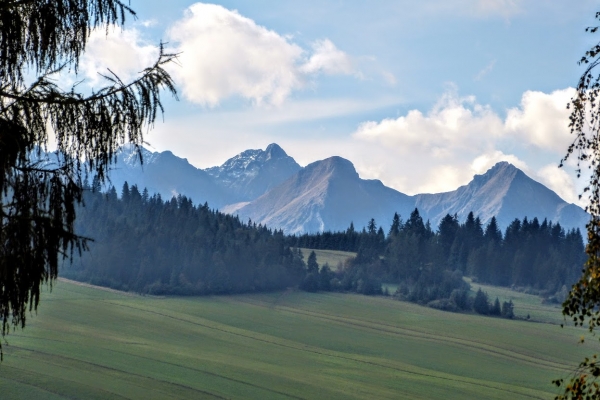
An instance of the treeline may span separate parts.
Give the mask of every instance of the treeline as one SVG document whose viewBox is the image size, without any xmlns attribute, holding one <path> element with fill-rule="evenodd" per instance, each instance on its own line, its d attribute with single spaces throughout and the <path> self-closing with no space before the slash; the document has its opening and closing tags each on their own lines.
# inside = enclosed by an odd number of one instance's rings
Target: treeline
<svg viewBox="0 0 600 400">
<path fill-rule="evenodd" d="M 296 252 L 291 251 L 282 232 L 270 230 L 263 226 L 241 222 L 238 218 L 209 209 L 208 205 L 196 206 L 183 195 L 164 202 L 159 195 L 149 196 L 147 191 L 140 192 L 136 186 L 129 187 L 126 182 L 119 198 L 114 187 L 105 194 L 90 190 L 84 195 L 85 206 L 79 209 L 76 222 L 76 231 L 81 235 L 91 237 L 94 241 L 89 244 L 90 251 L 63 265 L 61 276 L 121 290 L 153 294 L 201 295 L 277 290 L 296 285 L 302 280 L 305 274 L 305 264 Z"/>
<path fill-rule="evenodd" d="M 583 240 L 578 230 L 565 231 L 559 224 L 526 219 L 513 221 L 503 235 L 494 218 L 485 226 L 471 212 L 462 224 L 456 216 L 446 215 L 434 231 L 415 209 L 406 221 L 394 214 L 387 235 L 373 218 L 365 229 L 357 232 L 352 225 L 344 232 L 294 236 L 285 236 L 282 232 L 209 209 L 208 205 L 194 206 L 190 199 L 180 195 L 167 201 L 125 183 L 119 196 L 113 187 L 105 194 L 91 188 L 85 194 L 85 206 L 78 211 L 75 232 L 94 239 L 89 250 L 62 267 L 61 276 L 121 290 L 155 294 L 202 295 L 277 290 L 295 286 L 308 291 L 347 291 L 368 294 L 382 294 L 382 282 L 398 286 L 395 297 L 448 310 L 477 310 L 463 274 L 493 285 L 529 287 L 549 294 L 560 293 L 577 278 L 585 258 Z M 305 262 L 298 247 L 354 251 L 358 254 L 341 266 L 319 267 L 313 255 Z M 490 314 L 498 309 L 489 301 Z"/>
<path fill-rule="evenodd" d="M 370 220 L 367 229 L 357 233 L 352 226 L 344 232 L 303 235 L 289 238 L 291 244 L 315 248 L 343 250 L 353 249 L 358 252 L 357 257 L 347 263 L 343 270 L 356 277 L 355 281 L 398 283 L 397 296 L 405 300 L 428 304 L 442 308 L 458 310 L 473 309 L 473 303 L 467 301 L 468 286 L 462 278 L 465 274 L 481 282 L 503 286 L 529 287 L 549 295 L 560 291 L 564 285 L 570 286 L 577 278 L 585 259 L 583 239 L 579 230 L 565 231 L 560 225 L 544 220 L 541 224 L 535 217 L 532 221 L 515 219 L 502 234 L 494 217 L 484 228 L 479 218 L 470 213 L 464 222 L 460 223 L 457 216 L 445 215 L 435 231 L 421 217 L 416 208 L 405 222 L 398 214 L 394 215 L 388 235 L 384 235 L 381 227 L 377 228 L 375 220 Z"/>
</svg>

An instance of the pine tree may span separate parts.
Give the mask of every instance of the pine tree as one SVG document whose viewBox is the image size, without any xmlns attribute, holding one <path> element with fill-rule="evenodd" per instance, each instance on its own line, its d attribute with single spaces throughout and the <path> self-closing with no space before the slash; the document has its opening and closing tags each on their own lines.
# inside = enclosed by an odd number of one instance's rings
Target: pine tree
<svg viewBox="0 0 600 400">
<path fill-rule="evenodd" d="M 489 314 L 490 309 L 487 294 L 480 289 L 477 292 L 473 302 L 473 307 L 474 311 L 480 314 L 486 315 Z"/>
<path fill-rule="evenodd" d="M 312 250 L 307 260 L 307 273 L 318 273 L 319 269 L 319 267 L 317 261 L 316 253 Z"/>
<path fill-rule="evenodd" d="M 498 300 L 498 296 L 495 300 L 494 304 L 490 309 L 489 313 L 492 315 L 499 316 L 501 315 L 501 307 L 499 299 Z"/>
<path fill-rule="evenodd" d="M 401 219 L 398 213 L 394 213 L 394 214 L 391 226 L 388 235 L 390 237 L 396 236 L 399 234 L 402 224 Z"/>
<path fill-rule="evenodd" d="M 367 230 L 370 235 L 375 235 L 377 231 L 377 226 L 374 218 L 370 218 L 372 219 L 369 221 Z"/>
<path fill-rule="evenodd" d="M 484 236 L 485 241 L 489 243 L 491 242 L 498 245 L 502 242 L 502 234 L 499 228 L 498 229 L 497 221 L 495 216 L 493 216 L 487 226 L 485 231 Z"/>
<path fill-rule="evenodd" d="M 514 317 L 514 306 L 512 300 L 508 301 L 510 302 L 503 302 L 502 307 L 501 313 L 502 317 L 506 318 L 511 319 Z"/>
<path fill-rule="evenodd" d="M 456 238 L 459 227 L 458 219 L 456 215 L 452 216 L 448 213 L 440 222 L 438 226 L 438 243 L 440 247 L 440 252 L 441 262 L 448 263 L 452 246 Z"/>
</svg>

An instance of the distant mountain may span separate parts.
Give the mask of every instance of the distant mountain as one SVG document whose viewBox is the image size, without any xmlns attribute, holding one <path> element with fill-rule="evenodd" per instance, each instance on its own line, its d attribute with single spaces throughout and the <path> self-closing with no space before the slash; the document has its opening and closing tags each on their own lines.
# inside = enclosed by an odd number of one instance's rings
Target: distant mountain
<svg viewBox="0 0 600 400">
<path fill-rule="evenodd" d="M 220 166 L 209 168 L 204 171 L 214 178 L 216 183 L 224 188 L 234 196 L 234 201 L 241 202 L 254 200 L 299 171 L 301 167 L 292 157 L 288 156 L 280 146 L 274 143 L 263 150 L 247 150 L 228 160 Z"/>
<path fill-rule="evenodd" d="M 467 185 L 459 187 L 456 191 L 436 194 L 420 194 L 415 196 L 415 205 L 422 213 L 427 218 L 436 223 L 447 214 L 457 214 L 460 221 L 464 220 L 469 212 L 473 211 L 475 215 L 480 217 L 483 223 L 487 223 L 495 215 L 499 225 L 503 228 L 507 226 L 516 218 L 521 219 L 525 217 L 532 219 L 536 217 L 541 220 L 545 218 L 553 222 L 558 222 L 564 227 L 569 228 L 578 227 L 583 229 L 589 218 L 588 214 L 576 205 L 567 203 L 554 192 L 538 182 L 530 178 L 523 172 L 514 166 L 506 162 L 500 162 L 481 175 L 475 175 L 472 181 Z"/>
<path fill-rule="evenodd" d="M 271 144 L 264 150 L 247 150 L 228 160 L 223 165 L 202 170 L 193 166 L 186 159 L 177 157 L 170 151 L 158 153 L 141 148 L 143 164 L 141 164 L 137 151 L 131 146 L 124 146 L 118 151 L 117 160 L 110 173 L 111 184 L 119 191 L 126 180 L 131 185 L 136 184 L 140 189 L 146 187 L 150 193 L 159 193 L 163 198 L 168 199 L 179 194 L 185 195 L 190 198 L 197 204 L 208 202 L 211 207 L 220 209 L 229 204 L 253 200 L 299 171 L 301 167 L 277 144 Z"/>
<path fill-rule="evenodd" d="M 259 198 L 240 207 L 230 210 L 244 218 L 276 228 L 281 228 L 287 233 L 296 233 L 346 229 L 352 221 L 357 228 L 363 228 L 371 217 L 386 230 L 395 211 L 406 219 L 414 209 L 418 208 L 424 220 L 429 220 L 434 230 L 446 214 L 457 215 L 462 222 L 471 210 L 485 224 L 495 215 L 502 230 L 516 218 L 547 219 L 568 229 L 577 228 L 584 230 L 589 217 L 580 207 L 567 203 L 552 191 L 529 177 L 511 164 L 504 162 L 498 163 L 483 175 L 476 175 L 470 183 L 451 192 L 408 196 L 385 186 L 379 181 L 360 179 L 351 162 L 336 156 L 310 165 L 283 183 Z"/>
<path fill-rule="evenodd" d="M 125 180 L 167 198 L 180 194 L 188 196 L 197 204 L 208 202 L 211 207 L 291 233 L 311 232 L 346 229 L 352 221 L 359 230 L 373 217 L 386 231 L 394 213 L 398 212 L 405 220 L 416 206 L 425 220 L 430 220 L 433 229 L 446 214 L 456 214 L 462 222 L 471 210 L 485 223 L 495 215 L 502 230 L 515 218 L 546 218 L 568 229 L 577 227 L 584 230 L 589 217 L 580 207 L 565 202 L 555 193 L 507 162 L 498 163 L 484 174 L 475 176 L 470 183 L 451 192 L 408 196 L 385 186 L 379 180 L 365 180 L 360 178 L 351 162 L 339 157 L 333 157 L 301 167 L 276 144 L 271 144 L 264 150 L 247 150 L 228 160 L 222 165 L 204 170 L 194 167 L 185 159 L 177 157 L 168 151 L 159 153 L 142 149 L 144 164 L 140 165 L 137 155 L 130 147 L 124 147 L 118 153 L 117 162 L 110 175 L 112 183 L 119 192 Z"/>
<path fill-rule="evenodd" d="M 391 219 L 390 210 L 410 208 L 413 203 L 408 196 L 385 186 L 379 180 L 366 180 L 360 179 L 352 163 L 340 157 L 333 157 L 310 164 L 284 182 L 257 199 L 236 211 L 243 220 L 248 218 L 274 228 L 282 229 L 287 233 L 313 232 L 327 230 L 344 230 L 353 221 L 362 227 L 371 217 L 381 222 Z"/>
<path fill-rule="evenodd" d="M 117 162 L 113 167 L 110 173 L 110 180 L 119 194 L 125 180 L 131 185 L 136 184 L 140 189 L 147 188 L 150 193 L 158 193 L 167 200 L 174 196 L 181 194 L 191 198 L 197 204 L 208 202 L 211 207 L 218 208 L 232 202 L 233 196 L 225 189 L 216 183 L 213 177 L 203 170 L 193 166 L 185 159 L 177 157 L 170 151 L 160 152 L 151 152 L 146 149 L 142 148 L 143 165 L 141 164 L 137 153 L 132 147 L 126 146 L 119 150 L 117 157 Z"/>
</svg>

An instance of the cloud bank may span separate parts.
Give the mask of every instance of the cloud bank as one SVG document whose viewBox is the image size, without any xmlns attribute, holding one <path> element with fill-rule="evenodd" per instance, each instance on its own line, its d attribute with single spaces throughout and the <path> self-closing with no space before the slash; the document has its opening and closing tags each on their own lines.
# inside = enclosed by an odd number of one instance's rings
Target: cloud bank
<svg viewBox="0 0 600 400">
<path fill-rule="evenodd" d="M 429 112 L 424 113 L 418 110 L 412 110 L 397 118 L 363 122 L 351 136 L 367 152 L 378 155 L 372 158 L 381 165 L 364 169 L 365 173 L 399 189 L 411 193 L 448 191 L 467 183 L 473 175 L 483 173 L 497 162 L 508 161 L 552 189 L 569 202 L 579 202 L 576 185 L 571 174 L 556 167 L 572 139 L 568 127 L 568 112 L 566 105 L 573 94 L 573 89 L 558 90 L 549 94 L 533 91 L 524 92 L 519 107 L 508 109 L 504 118 L 488 106 L 479 104 L 473 96 L 460 97 L 455 88 L 451 88 L 435 105 Z M 547 165 L 548 156 L 557 160 L 557 164 Z"/>
<path fill-rule="evenodd" d="M 288 38 L 257 24 L 252 20 L 219 5 L 196 3 L 187 9 L 183 18 L 175 23 L 168 33 L 169 41 L 173 43 L 179 55 L 181 67 L 173 69 L 173 73 L 181 84 L 184 96 L 190 101 L 207 106 L 215 106 L 225 99 L 232 96 L 240 96 L 257 104 L 270 104 L 279 105 L 295 90 L 303 88 L 309 80 L 317 74 L 340 75 L 351 75 L 354 71 L 350 57 L 327 39 L 318 40 L 313 43 L 310 50 L 303 49 Z"/>
<path fill-rule="evenodd" d="M 320 75 L 356 75 L 356 71 L 350 56 L 340 49 L 329 39 L 316 40 L 306 49 L 293 42 L 291 38 L 259 25 L 250 19 L 219 5 L 196 3 L 186 9 L 183 18 L 175 22 L 166 33 L 170 47 L 167 51 L 178 54 L 178 65 L 172 65 L 168 67 L 184 97 L 194 103 L 210 107 L 216 106 L 227 98 L 240 97 L 253 103 L 279 106 L 296 90 L 303 89 Z M 157 59 L 158 53 L 156 43 L 148 44 L 138 29 L 115 29 L 109 29 L 108 36 L 104 30 L 92 32 L 80 66 L 80 73 L 91 87 L 102 85 L 102 74 L 110 74 L 109 69 L 126 82 Z"/>
<path fill-rule="evenodd" d="M 117 27 L 111 27 L 108 31 L 104 30 L 94 30 L 88 39 L 86 50 L 80 61 L 80 72 L 87 84 L 93 87 L 102 86 L 106 83 L 100 74 L 110 75 L 110 71 L 114 72 L 122 81 L 126 82 L 137 76 L 139 72 L 151 65 L 158 59 L 158 49 L 155 44 L 150 44 L 144 41 L 139 30 L 135 29 L 121 29 Z"/>
</svg>

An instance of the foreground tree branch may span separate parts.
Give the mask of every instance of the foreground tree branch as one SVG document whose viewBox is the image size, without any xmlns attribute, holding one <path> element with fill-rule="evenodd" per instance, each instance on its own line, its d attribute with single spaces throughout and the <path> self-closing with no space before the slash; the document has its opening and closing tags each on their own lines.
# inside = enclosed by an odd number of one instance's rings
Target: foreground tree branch
<svg viewBox="0 0 600 400">
<path fill-rule="evenodd" d="M 588 258 L 579 281 L 574 284 L 563 306 L 563 314 L 571 319 L 576 327 L 586 324 L 592 335 L 600 324 L 600 123 L 600 73 L 596 72 L 600 61 L 600 42 L 586 52 L 578 64 L 585 66 L 585 70 L 579 80 L 576 93 L 567 107 L 571 110 L 569 127 L 575 138 L 561 163 L 561 167 L 570 157 L 575 157 L 577 164 L 577 177 L 581 176 L 583 167 L 588 169 L 590 176 L 583 194 L 589 197 L 589 203 L 585 210 L 592 216 L 587 226 L 587 240 L 586 253 Z M 600 399 L 600 385 L 597 380 L 600 375 L 600 365 L 596 354 L 582 361 L 567 382 L 559 378 L 553 382 L 563 389 L 563 393 L 557 396 L 556 399 Z M 594 33 L 598 31 L 598 26 L 586 28 L 587 32 Z M 600 11 L 595 17 L 600 20 Z"/>
<path fill-rule="evenodd" d="M 27 311 L 36 310 L 40 300 L 40 288 L 43 283 L 51 282 L 57 277 L 59 260 L 86 248 L 86 240 L 74 233 L 75 205 L 82 201 L 83 176 L 97 176 L 102 183 L 118 148 L 126 142 L 138 147 L 142 144 L 145 131 L 152 126 L 159 112 L 164 112 L 159 93 L 164 89 L 176 96 L 175 85 L 163 66 L 174 60 L 175 54 L 165 54 L 162 45 L 156 62 L 141 72 L 139 78 L 125 84 L 114 74 L 105 76 L 107 86 L 86 96 L 72 89 L 64 92 L 49 79 L 58 71 L 76 71 L 88 37 L 93 29 L 124 24 L 126 15 L 136 16 L 128 6 L 117 0 L 58 0 L 52 1 L 33 0 L 0 2 L 0 206 L 0 317 L 2 338 L 16 327 L 25 327 Z M 49 157 L 46 152 L 51 135 L 56 139 L 57 151 Z M 24 85 L 25 70 L 39 77 L 29 86 Z M 0 340 L 0 356 L 4 355 Z"/>
</svg>

